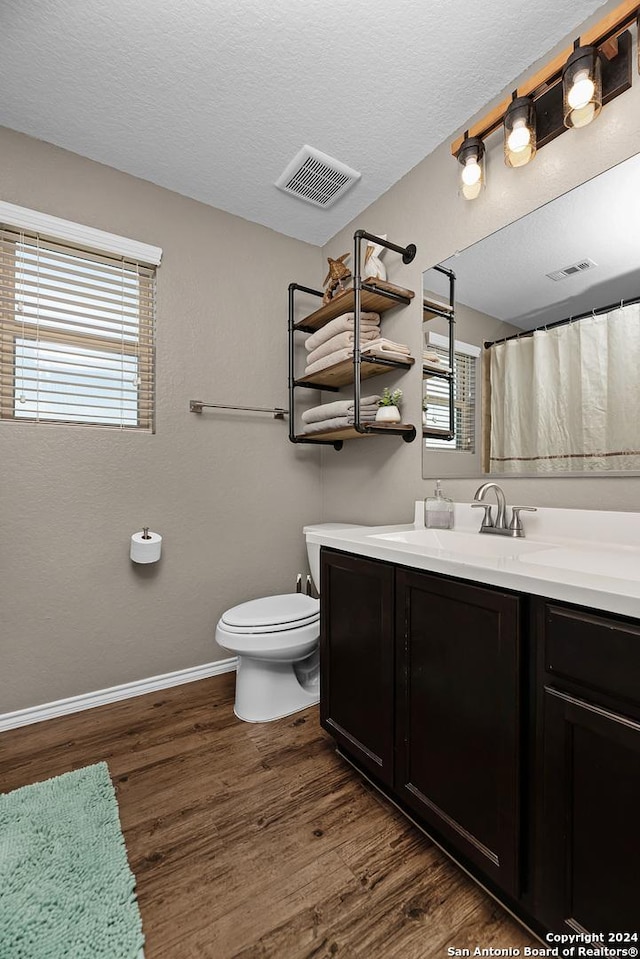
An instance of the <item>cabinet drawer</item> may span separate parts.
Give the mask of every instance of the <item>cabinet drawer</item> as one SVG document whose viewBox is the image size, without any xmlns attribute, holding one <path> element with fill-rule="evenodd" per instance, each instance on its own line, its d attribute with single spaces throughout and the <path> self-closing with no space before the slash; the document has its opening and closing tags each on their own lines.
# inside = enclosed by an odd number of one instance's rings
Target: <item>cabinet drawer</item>
<svg viewBox="0 0 640 959">
<path fill-rule="evenodd" d="M 568 680 L 612 697 L 640 705 L 640 627 L 622 620 L 547 603 L 544 607 L 544 668 L 548 675 Z"/>
</svg>

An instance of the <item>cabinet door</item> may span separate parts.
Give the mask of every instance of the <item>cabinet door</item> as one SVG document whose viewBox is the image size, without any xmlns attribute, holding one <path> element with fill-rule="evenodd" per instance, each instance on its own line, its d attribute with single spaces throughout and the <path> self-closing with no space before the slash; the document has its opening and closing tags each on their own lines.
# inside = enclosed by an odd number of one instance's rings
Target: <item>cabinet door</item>
<svg viewBox="0 0 640 959">
<path fill-rule="evenodd" d="M 320 709 L 321 723 L 342 747 L 383 783 L 391 786 L 393 781 L 393 735 L 394 657 L 393 636 L 394 568 L 383 563 L 321 550 L 321 637 L 320 641 L 321 691 Z"/>
<path fill-rule="evenodd" d="M 398 649 L 397 787 L 404 800 L 453 847 L 508 892 L 518 895 L 519 819 L 520 640 L 518 596 L 405 570 L 397 571 L 397 621 Z"/>
<path fill-rule="evenodd" d="M 579 931 L 611 933 L 640 932 L 640 882 L 638 868 L 640 855 L 640 724 L 624 716 L 613 713 L 550 687 L 545 687 L 541 818 L 539 824 L 539 865 L 538 898 L 540 917 L 554 931 Z"/>
</svg>

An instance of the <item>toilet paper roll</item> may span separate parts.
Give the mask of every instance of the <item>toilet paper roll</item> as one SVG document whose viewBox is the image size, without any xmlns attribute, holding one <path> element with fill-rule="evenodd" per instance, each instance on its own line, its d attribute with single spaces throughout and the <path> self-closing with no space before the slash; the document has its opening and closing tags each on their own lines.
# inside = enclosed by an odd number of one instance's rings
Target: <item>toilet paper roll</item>
<svg viewBox="0 0 640 959">
<path fill-rule="evenodd" d="M 137 563 L 145 564 L 157 562 L 161 558 L 162 537 L 160 534 L 149 531 L 147 534 L 148 538 L 145 538 L 144 531 L 139 531 L 131 536 L 130 556 L 131 560 Z"/>
</svg>

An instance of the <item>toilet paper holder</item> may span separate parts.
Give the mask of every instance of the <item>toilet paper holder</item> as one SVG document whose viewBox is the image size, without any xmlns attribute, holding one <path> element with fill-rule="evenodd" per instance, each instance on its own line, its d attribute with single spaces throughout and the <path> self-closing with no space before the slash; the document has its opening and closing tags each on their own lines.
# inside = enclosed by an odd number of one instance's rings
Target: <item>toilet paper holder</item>
<svg viewBox="0 0 640 959">
<path fill-rule="evenodd" d="M 160 560 L 162 548 L 162 535 L 152 532 L 149 527 L 144 527 L 141 531 L 132 535 L 130 543 L 130 558 L 134 563 L 143 564 L 149 564 L 158 562 Z"/>
</svg>

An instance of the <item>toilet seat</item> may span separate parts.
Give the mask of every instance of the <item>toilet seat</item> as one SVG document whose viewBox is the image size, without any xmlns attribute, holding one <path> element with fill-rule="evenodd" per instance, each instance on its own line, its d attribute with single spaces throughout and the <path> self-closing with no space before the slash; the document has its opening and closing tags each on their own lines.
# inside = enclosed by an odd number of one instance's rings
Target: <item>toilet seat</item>
<svg viewBox="0 0 640 959">
<path fill-rule="evenodd" d="M 260 598 L 233 607 L 225 612 L 221 618 L 220 623 L 225 632 L 241 634 L 264 634 L 298 629 L 319 622 L 319 600 L 300 593 L 292 593 Z"/>
</svg>

